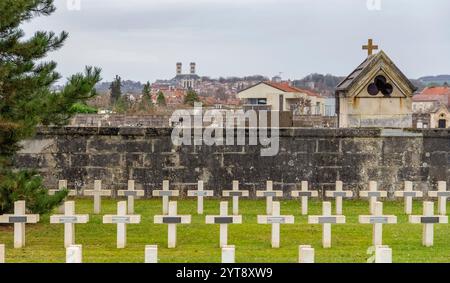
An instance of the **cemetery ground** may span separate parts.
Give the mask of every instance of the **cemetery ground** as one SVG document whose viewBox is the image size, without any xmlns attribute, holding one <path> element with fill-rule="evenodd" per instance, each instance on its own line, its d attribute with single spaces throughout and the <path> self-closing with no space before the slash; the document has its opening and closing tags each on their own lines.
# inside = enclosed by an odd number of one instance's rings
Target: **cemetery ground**
<svg viewBox="0 0 450 283">
<path fill-rule="evenodd" d="M 102 212 L 98 215 L 93 214 L 93 201 L 90 199 L 76 198 L 76 214 L 90 214 L 90 221 L 86 224 L 76 224 L 75 243 L 83 245 L 83 262 L 101 263 L 106 262 L 144 262 L 144 245 L 158 245 L 158 255 L 160 263 L 198 263 L 221 262 L 221 250 L 219 246 L 219 225 L 205 224 L 205 215 L 219 215 L 219 200 L 205 199 L 203 215 L 196 215 L 196 199 L 178 200 L 178 214 L 192 214 L 192 224 L 177 225 L 177 248 L 167 249 L 167 225 L 153 224 L 153 216 L 161 214 L 162 208 L 161 199 L 136 200 L 135 214 L 141 214 L 141 224 L 127 225 L 127 246 L 123 249 L 116 249 L 116 224 L 102 224 L 103 214 L 116 214 L 117 200 L 102 199 Z M 271 225 L 257 224 L 257 215 L 266 215 L 266 200 L 248 200 L 240 199 L 239 213 L 243 216 L 243 224 L 229 224 L 228 244 L 236 245 L 236 262 L 295 263 L 298 258 L 298 245 L 312 245 L 315 249 L 317 263 L 364 263 L 371 256 L 366 253 L 372 242 L 372 225 L 358 224 L 358 216 L 369 214 L 369 202 L 362 200 L 344 200 L 343 211 L 347 223 L 332 225 L 332 247 L 327 249 L 322 248 L 322 225 L 307 224 L 307 216 L 302 216 L 298 200 L 281 200 L 281 215 L 295 215 L 295 224 L 281 224 L 281 246 L 278 250 L 271 248 Z M 404 201 L 384 201 L 384 214 L 392 214 L 398 216 L 398 224 L 383 225 L 383 244 L 391 246 L 393 253 L 393 262 L 418 263 L 450 262 L 450 224 L 435 225 L 434 247 L 422 247 L 422 225 L 408 223 L 408 216 L 404 214 Z M 6 245 L 6 262 L 30 262 L 61 263 L 65 262 L 64 234 L 64 224 L 49 224 L 49 215 L 43 215 L 39 224 L 26 224 L 26 247 L 21 249 L 13 249 L 13 225 L 0 225 L 0 242 Z M 309 200 L 309 215 L 322 215 L 322 202 L 315 200 Z M 414 201 L 413 215 L 422 215 L 422 201 Z M 56 208 L 53 214 L 59 214 Z"/>
</svg>

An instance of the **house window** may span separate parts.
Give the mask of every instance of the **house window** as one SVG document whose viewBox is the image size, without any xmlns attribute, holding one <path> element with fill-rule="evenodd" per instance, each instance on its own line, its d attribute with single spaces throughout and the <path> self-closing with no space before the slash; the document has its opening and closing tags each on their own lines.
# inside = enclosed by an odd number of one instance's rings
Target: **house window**
<svg viewBox="0 0 450 283">
<path fill-rule="evenodd" d="M 260 105 L 266 105 L 267 103 L 267 99 L 263 98 L 264 99 L 258 99 L 257 104 Z"/>
<path fill-rule="evenodd" d="M 263 98 L 250 98 L 248 99 L 247 100 L 247 104 L 252 105 L 267 105 L 267 99 Z"/>
</svg>

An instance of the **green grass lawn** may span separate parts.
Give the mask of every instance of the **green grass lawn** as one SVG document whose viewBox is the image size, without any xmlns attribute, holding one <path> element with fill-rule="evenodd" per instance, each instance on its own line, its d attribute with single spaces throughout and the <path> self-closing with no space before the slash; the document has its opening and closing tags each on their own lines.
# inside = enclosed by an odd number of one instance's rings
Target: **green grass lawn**
<svg viewBox="0 0 450 283">
<path fill-rule="evenodd" d="M 367 250 L 371 245 L 372 237 L 372 225 L 358 224 L 358 215 L 368 215 L 369 201 L 344 201 L 344 214 L 348 223 L 332 226 L 332 248 L 324 250 L 321 246 L 322 234 L 321 225 L 307 225 L 307 216 L 301 216 L 299 202 L 294 200 L 281 201 L 281 214 L 295 216 L 295 225 L 281 225 L 281 248 L 271 249 L 271 225 L 256 224 L 256 215 L 265 213 L 265 200 L 244 200 L 240 199 L 240 212 L 243 216 L 243 224 L 229 225 L 229 244 L 236 245 L 236 262 L 244 262 L 293 263 L 297 261 L 299 244 L 309 244 L 315 248 L 316 262 L 327 263 L 363 263 L 368 259 Z M 83 262 L 107 262 L 143 262 L 145 245 L 158 245 L 159 262 L 191 262 L 196 263 L 221 262 L 221 250 L 218 246 L 219 238 L 219 225 L 206 225 L 204 215 L 219 214 L 219 200 L 205 200 L 205 212 L 203 216 L 196 214 L 196 199 L 178 201 L 178 214 L 192 214 L 192 224 L 178 225 L 177 238 L 177 248 L 167 249 L 167 225 L 153 225 L 153 215 L 161 213 L 161 199 L 136 200 L 136 214 L 141 214 L 141 224 L 127 225 L 127 247 L 123 249 L 116 249 L 116 224 L 102 224 L 102 215 L 90 215 L 90 223 L 76 225 L 76 244 L 83 244 Z M 427 248 L 422 246 L 422 224 L 408 224 L 407 216 L 403 212 L 403 202 L 384 202 L 384 214 L 394 214 L 398 216 L 398 224 L 383 225 L 383 244 L 388 245 L 393 249 L 393 262 L 450 262 L 450 224 L 435 225 L 434 247 Z M 49 214 L 41 217 L 40 223 L 26 226 L 26 247 L 22 249 L 13 249 L 13 225 L 0 226 L 0 243 L 6 244 L 6 262 L 31 262 L 60 263 L 65 262 L 65 249 L 63 243 L 63 224 L 49 224 Z M 93 202 L 89 199 L 76 199 L 76 211 L 79 215 L 93 212 Z M 102 204 L 102 214 L 116 214 L 116 200 L 103 199 Z M 309 201 L 309 215 L 321 215 L 321 203 L 318 201 Z M 414 202 L 414 214 L 422 214 L 422 202 Z"/>
</svg>

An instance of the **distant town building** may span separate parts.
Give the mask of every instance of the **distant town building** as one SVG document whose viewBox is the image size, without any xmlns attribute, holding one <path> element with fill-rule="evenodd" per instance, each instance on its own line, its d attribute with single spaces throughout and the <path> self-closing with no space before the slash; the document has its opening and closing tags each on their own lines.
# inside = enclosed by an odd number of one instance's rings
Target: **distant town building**
<svg viewBox="0 0 450 283">
<path fill-rule="evenodd" d="M 325 103 L 325 99 L 318 94 L 312 91 L 291 86 L 287 83 L 277 83 L 270 81 L 263 81 L 240 91 L 237 96 L 242 101 L 244 108 L 251 109 L 263 109 L 277 111 L 291 111 L 295 114 L 300 115 L 324 115 Z"/>
<path fill-rule="evenodd" d="M 181 87 L 185 89 L 194 89 L 199 81 L 200 81 L 200 77 L 196 74 L 196 63 L 191 61 L 190 66 L 190 72 L 186 74 L 183 74 L 182 69 L 182 63 L 177 63 L 176 68 L 176 76 L 171 80 L 174 86 L 179 87 Z"/>
<path fill-rule="evenodd" d="M 450 102 L 450 89 L 447 85 L 440 87 L 438 86 L 425 88 L 420 94 L 413 96 L 414 127 L 419 128 L 450 128 L 450 116 L 449 112 Z"/>
<path fill-rule="evenodd" d="M 176 68 L 175 77 L 169 80 L 157 80 L 152 86 L 152 88 L 167 88 L 176 89 L 181 88 L 186 90 L 191 89 L 196 89 L 201 79 L 196 73 L 196 62 L 190 62 L 190 68 L 189 73 L 183 73 L 183 66 L 181 62 L 176 63 Z"/>
<path fill-rule="evenodd" d="M 172 106 L 176 106 L 176 103 L 183 104 L 187 90 L 192 89 L 199 95 L 201 101 L 205 104 L 209 106 L 219 105 L 227 107 L 228 106 L 234 108 L 240 104 L 240 100 L 236 98 L 236 94 L 241 90 L 253 85 L 262 80 L 268 80 L 265 77 L 257 75 L 240 78 L 236 77 L 212 79 L 208 77 L 197 75 L 197 66 L 195 62 L 190 63 L 189 68 L 189 73 L 183 73 L 183 64 L 179 61 L 176 65 L 175 77 L 167 80 L 157 80 L 151 85 L 153 101 L 156 101 L 156 95 L 159 91 L 163 92 L 166 98 L 167 105 Z"/>
<path fill-rule="evenodd" d="M 272 78 L 272 82 L 277 83 L 281 83 L 282 82 L 282 78 L 279 76 L 275 76 Z"/>
</svg>

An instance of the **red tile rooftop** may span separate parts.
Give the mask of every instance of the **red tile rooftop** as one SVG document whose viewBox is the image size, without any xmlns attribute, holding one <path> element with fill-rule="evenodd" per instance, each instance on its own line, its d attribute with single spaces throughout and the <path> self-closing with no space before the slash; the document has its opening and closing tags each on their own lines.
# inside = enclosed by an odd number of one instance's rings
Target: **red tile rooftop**
<svg viewBox="0 0 450 283">
<path fill-rule="evenodd" d="M 283 83 L 267 82 L 263 82 L 266 84 L 273 87 L 281 90 L 285 92 L 305 93 L 306 94 L 309 96 L 313 96 L 321 98 L 322 96 L 314 91 L 300 88 L 291 86 L 287 83 Z"/>
<path fill-rule="evenodd" d="M 450 87 L 442 86 L 439 86 L 435 87 L 428 87 L 423 90 L 420 94 L 421 95 L 450 95 Z"/>
<path fill-rule="evenodd" d="M 413 101 L 416 102 L 438 101 L 441 103 L 446 105 L 450 105 L 450 88 L 445 86 L 439 87 L 441 86 L 437 87 L 428 87 L 423 90 L 420 94 L 413 96 Z"/>
</svg>

